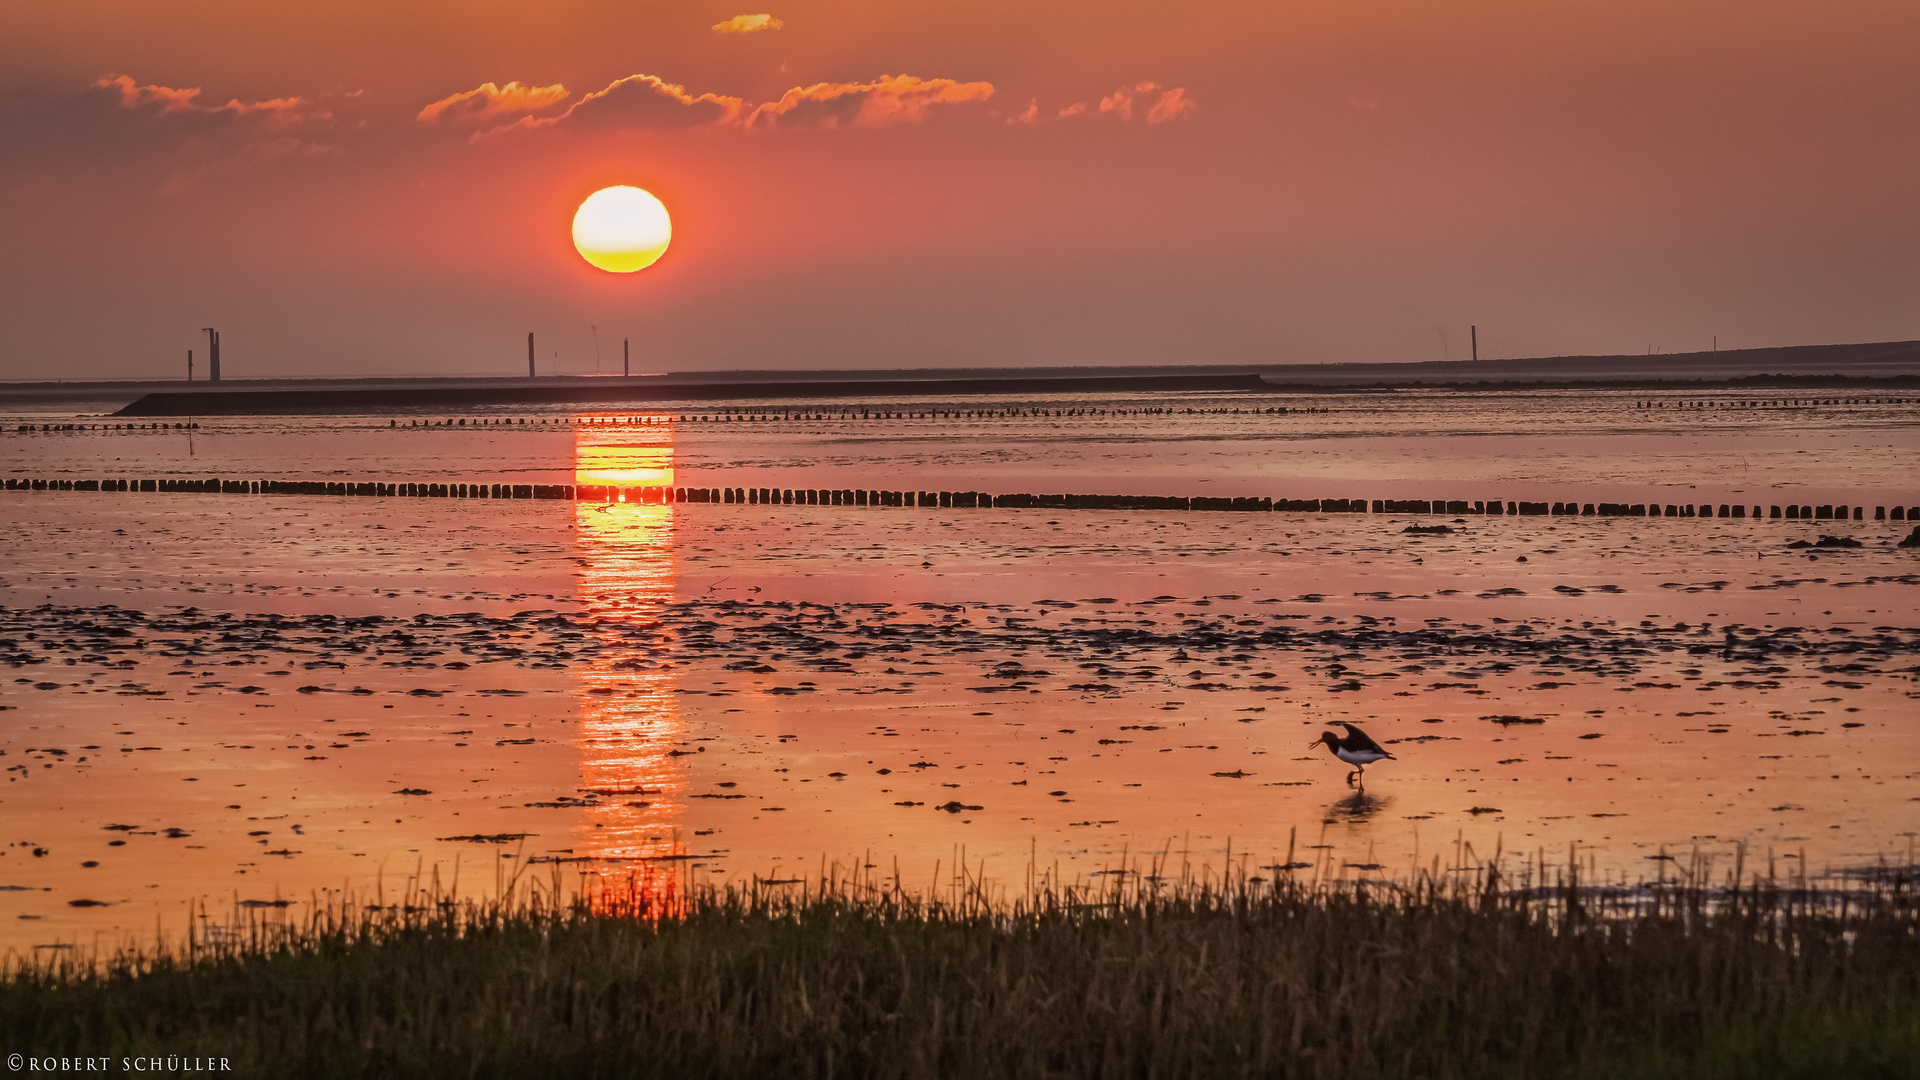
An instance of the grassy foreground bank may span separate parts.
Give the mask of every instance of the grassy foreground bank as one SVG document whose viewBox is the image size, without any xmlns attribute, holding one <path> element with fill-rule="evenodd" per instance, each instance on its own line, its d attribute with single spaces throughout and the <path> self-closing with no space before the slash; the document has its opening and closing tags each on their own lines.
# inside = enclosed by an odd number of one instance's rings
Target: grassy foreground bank
<svg viewBox="0 0 1920 1080">
<path fill-rule="evenodd" d="M 1838 888 L 1670 886 L 1619 891 L 1511 888 L 1497 878 L 1395 886 L 1247 881 L 1165 887 L 1126 874 L 1099 891 L 1041 891 L 1009 904 L 968 886 L 934 901 L 833 881 L 675 894 L 669 918 L 635 897 L 559 902 L 541 890 L 490 904 L 421 903 L 377 910 L 337 907 L 297 919 L 253 918 L 229 933 L 87 969 L 72 961 L 17 964 L 0 979 L 0 1052 L 44 1056 L 227 1057 L 236 1076 L 867 1077 L 1920 1077 L 1920 913 L 1908 874 Z"/>
</svg>

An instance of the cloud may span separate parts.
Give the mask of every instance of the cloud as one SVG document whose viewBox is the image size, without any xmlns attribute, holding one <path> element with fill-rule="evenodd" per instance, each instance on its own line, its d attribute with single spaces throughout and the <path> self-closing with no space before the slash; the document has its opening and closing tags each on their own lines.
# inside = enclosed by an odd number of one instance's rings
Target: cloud
<svg viewBox="0 0 1920 1080">
<path fill-rule="evenodd" d="M 692 95 L 681 85 L 669 83 L 653 75 L 637 74 L 616 81 L 600 91 L 587 95 L 557 118 L 532 123 L 605 128 L 678 128 L 725 124 L 741 114 L 741 98 L 707 93 Z"/>
<path fill-rule="evenodd" d="M 744 34 L 781 29 L 784 25 L 783 21 L 769 14 L 738 14 L 725 21 L 713 25 L 711 29 L 718 33 Z"/>
<path fill-rule="evenodd" d="M 991 82 L 960 82 L 950 79 L 923 79 L 911 75 L 882 76 L 869 83 L 819 83 L 789 90 L 778 100 L 757 106 L 745 119 L 748 127 L 878 127 L 921 122 L 934 105 L 985 102 L 995 93 Z"/>
<path fill-rule="evenodd" d="M 1146 113 L 1146 124 L 1160 124 L 1187 116 L 1197 108 L 1197 102 L 1187 95 L 1184 87 L 1176 87 L 1164 92 L 1159 99 Z"/>
<path fill-rule="evenodd" d="M 0 142 L 12 151 L 0 172 L 39 172 L 77 162 L 128 162 L 146 155 L 186 155 L 176 158 L 203 172 L 218 163 L 254 161 L 339 150 L 312 142 L 313 133 L 334 123 L 332 108 L 314 99 L 295 96 L 249 101 L 231 98 L 223 104 L 206 101 L 202 88 L 143 84 L 124 74 L 107 74 L 84 88 L 22 93 L 0 101 Z"/>
<path fill-rule="evenodd" d="M 601 90 L 584 96 L 561 114 L 546 117 L 524 116 L 515 122 L 475 133 L 475 140 L 487 135 L 552 128 L 577 129 L 668 129 L 727 125 L 740 116 L 743 104 L 740 98 L 708 93 L 693 95 L 684 87 L 647 74 L 638 74 L 617 80 Z"/>
<path fill-rule="evenodd" d="M 477 132 L 474 139 L 498 134 L 553 129 L 612 129 L 881 127 L 922 122 L 935 106 L 986 102 L 995 92 L 991 83 L 885 75 L 866 83 L 821 83 L 790 89 L 777 100 L 750 107 L 739 97 L 710 93 L 697 94 L 653 75 L 639 74 L 616 81 L 600 91 L 583 96 L 563 112 L 543 116 L 529 115 Z M 421 112 L 420 119 L 430 121 L 445 115 L 481 115 L 517 83 L 489 90 L 492 84 L 441 100 Z M 565 91 L 558 87 L 520 88 L 521 96 Z M 1038 107 L 1031 106 L 1016 120 L 1031 119 Z"/>
<path fill-rule="evenodd" d="M 1039 116 L 1039 107 L 1036 101 L 1031 101 L 1024 109 L 1007 117 L 1006 124 L 1030 124 L 1036 122 Z"/>
<path fill-rule="evenodd" d="M 174 88 L 151 84 L 142 86 L 128 75 L 108 75 L 98 80 L 82 95 L 97 103 L 110 102 L 125 113 L 194 124 L 201 128 L 252 120 L 273 131 L 297 125 L 332 118 L 329 112 L 297 96 L 270 99 L 248 103 L 235 98 L 222 105 L 201 105 L 196 100 L 202 92 L 201 88 Z"/>
<path fill-rule="evenodd" d="M 1142 81 L 1130 87 L 1124 87 L 1099 99 L 1098 110 L 1101 115 L 1113 116 L 1123 122 L 1132 122 L 1137 106 L 1141 108 L 1144 122 L 1151 125 L 1164 123 L 1185 117 L 1198 108 L 1197 102 L 1181 87 L 1166 89 L 1151 81 Z M 1086 112 L 1085 103 L 1077 103 L 1061 111 L 1060 116 L 1064 118 Z"/>
<path fill-rule="evenodd" d="M 1122 88 L 1109 95 L 1102 97 L 1099 103 L 1099 112 L 1104 115 L 1114 115 L 1123 121 L 1131 121 L 1133 114 L 1135 94 L 1149 94 L 1158 88 L 1158 84 L 1151 82 L 1142 82 L 1131 88 Z"/>
<path fill-rule="evenodd" d="M 416 117 L 420 122 L 435 123 L 445 119 L 475 123 L 488 123 L 508 115 L 534 112 L 553 106 L 568 97 L 569 93 L 562 84 L 539 87 L 511 81 L 501 86 L 489 81 L 474 89 L 454 94 L 425 106 Z"/>
</svg>

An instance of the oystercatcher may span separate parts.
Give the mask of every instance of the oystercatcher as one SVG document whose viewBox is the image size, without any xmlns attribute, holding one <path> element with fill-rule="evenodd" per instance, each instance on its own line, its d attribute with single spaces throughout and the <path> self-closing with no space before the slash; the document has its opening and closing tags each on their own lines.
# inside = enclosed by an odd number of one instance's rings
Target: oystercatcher
<svg viewBox="0 0 1920 1080">
<path fill-rule="evenodd" d="M 1344 738 L 1337 737 L 1331 732 L 1323 732 L 1316 743 L 1326 745 L 1338 759 L 1356 767 L 1347 777 L 1347 786 L 1354 786 L 1356 777 L 1364 784 L 1363 767 L 1384 759 L 1393 759 L 1392 755 L 1360 729 L 1350 723 L 1338 722 L 1347 732 Z"/>
</svg>

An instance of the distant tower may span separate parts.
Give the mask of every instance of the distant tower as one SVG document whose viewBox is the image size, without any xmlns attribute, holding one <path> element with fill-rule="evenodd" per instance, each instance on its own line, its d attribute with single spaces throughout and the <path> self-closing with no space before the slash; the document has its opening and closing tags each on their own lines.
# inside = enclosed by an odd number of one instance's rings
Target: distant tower
<svg viewBox="0 0 1920 1080">
<path fill-rule="evenodd" d="M 535 378 L 535 371 L 534 336 L 533 332 L 528 332 L 528 352 L 529 378 Z"/>
<path fill-rule="evenodd" d="M 1477 362 L 1477 325 L 1470 326 L 1471 344 L 1471 351 L 1472 359 Z"/>
<path fill-rule="evenodd" d="M 187 381 L 193 381 L 193 369 L 194 365 L 193 350 L 187 350 Z"/>
<path fill-rule="evenodd" d="M 209 381 L 220 381 L 220 371 L 219 332 L 213 328 L 202 328 L 209 336 Z"/>
</svg>

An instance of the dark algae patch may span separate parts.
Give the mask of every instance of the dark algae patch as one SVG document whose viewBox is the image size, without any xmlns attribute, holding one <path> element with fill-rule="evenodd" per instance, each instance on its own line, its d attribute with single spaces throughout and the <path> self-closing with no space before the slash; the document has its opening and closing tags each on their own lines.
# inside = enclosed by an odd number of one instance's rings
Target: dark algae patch
<svg viewBox="0 0 1920 1080">
<path fill-rule="evenodd" d="M 1920 655 L 1920 628 L 1897 625 L 1832 633 L 1798 627 L 1674 625 L 1625 628 L 1517 625 L 1501 631 L 1437 618 L 1424 627 L 1386 627 L 1364 618 L 1358 626 L 1300 626 L 1188 619 L 1184 623 L 1031 625 L 1026 619 L 976 625 L 915 617 L 885 604 L 829 606 L 768 602 L 689 600 L 675 602 L 644 618 L 614 614 L 560 616 L 532 611 L 497 618 L 468 613 L 344 619 L 328 616 L 149 613 L 115 606 L 0 608 L 0 661 L 17 668 L 82 659 L 130 668 L 140 661 L 197 664 L 311 662 L 315 653 L 406 670 L 418 665 L 583 667 L 643 650 L 731 650 L 808 657 L 828 670 L 852 670 L 845 661 L 816 659 L 833 651 L 860 658 L 883 651 L 897 664 L 919 656 L 1045 648 L 1051 656 L 1100 666 L 1120 652 L 1226 660 L 1250 670 L 1255 659 L 1359 652 L 1376 659 L 1475 658 L 1486 664 L 1549 665 L 1568 672 L 1620 681 L 1687 656 L 1711 656 L 1770 676 L 1725 682 L 1736 688 L 1775 688 L 1790 666 L 1826 672 L 1862 659 L 1897 661 Z M 996 693 L 1061 680 L 1057 671 L 981 660 L 985 676 L 1015 682 L 973 689 Z M 1107 674 L 1158 685 L 1161 671 L 1112 668 Z M 777 695 L 813 692 L 813 682 L 768 689 Z M 1538 717 L 1485 716 L 1501 724 L 1540 724 Z M 1472 682 L 1433 682 L 1427 688 L 1472 687 Z M 445 691 L 417 689 L 408 693 L 435 698 Z M 1261 686 L 1257 692 L 1285 693 L 1287 686 Z M 1905 577 L 1870 579 L 1869 583 L 1916 581 Z M 1192 690 L 1219 689 L 1225 684 L 1195 683 Z M 364 693 L 319 687 L 315 693 Z"/>
</svg>

